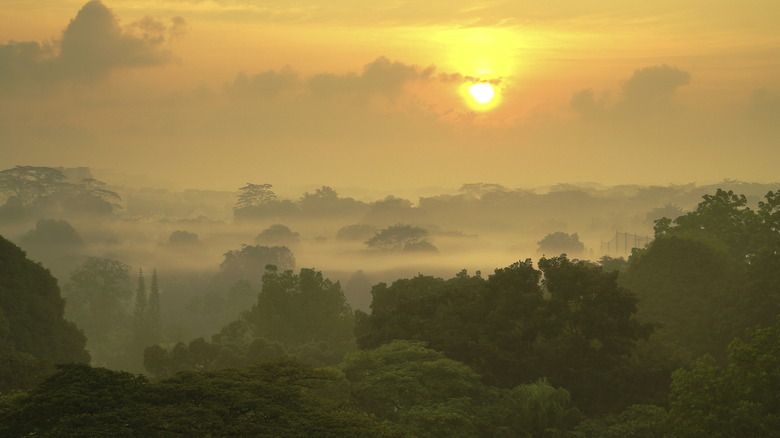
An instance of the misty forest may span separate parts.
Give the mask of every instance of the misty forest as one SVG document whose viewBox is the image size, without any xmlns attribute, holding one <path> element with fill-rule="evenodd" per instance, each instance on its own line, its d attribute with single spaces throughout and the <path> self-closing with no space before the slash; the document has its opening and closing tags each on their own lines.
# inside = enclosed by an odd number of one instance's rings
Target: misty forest
<svg viewBox="0 0 780 438">
<path fill-rule="evenodd" d="M 296 198 L 278 196 L 272 183 L 259 180 L 230 191 L 173 190 L 113 184 L 91 169 L 18 166 L 0 170 L 0 437 L 771 437 L 780 427 L 780 191 L 768 185 L 727 180 L 715 185 L 626 186 L 568 185 L 514 189 L 491 183 L 469 183 L 451 192 L 408 199 L 391 194 L 370 199 L 347 198 L 330 186 L 315 187 Z"/>
</svg>

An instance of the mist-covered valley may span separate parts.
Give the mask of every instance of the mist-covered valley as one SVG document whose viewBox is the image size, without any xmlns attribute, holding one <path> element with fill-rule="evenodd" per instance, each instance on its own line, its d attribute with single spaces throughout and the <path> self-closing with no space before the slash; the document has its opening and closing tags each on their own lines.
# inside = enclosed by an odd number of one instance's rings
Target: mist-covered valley
<svg viewBox="0 0 780 438">
<path fill-rule="evenodd" d="M 274 385 L 278 376 L 294 376 L 291 385 L 259 391 L 282 391 L 321 416 L 342 415 L 338 420 L 291 419 L 302 423 L 273 436 L 282 436 L 330 421 L 332 434 L 355 426 L 359 436 L 444 436 L 463 426 L 464 436 L 546 436 L 551 424 L 566 436 L 613 436 L 631 423 L 636 435 L 688 430 L 689 400 L 696 399 L 700 366 L 723 367 L 721 373 L 742 373 L 737 356 L 761 347 L 780 333 L 772 324 L 778 313 L 776 282 L 778 193 L 774 185 L 727 180 L 718 183 L 659 186 L 572 184 L 514 189 L 494 183 L 465 183 L 460 187 L 414 198 L 388 193 L 352 197 L 324 184 L 294 196 L 276 195 L 287 190 L 258 179 L 232 191 L 182 190 L 116 184 L 90 168 L 16 166 L 0 171 L 2 257 L 1 311 L 2 393 L 43 394 L 42 403 L 56 402 L 64 381 L 94 381 L 103 372 L 101 391 L 134 374 L 142 378 L 141 399 L 126 399 L 118 406 L 177 406 L 172 420 L 135 413 L 129 416 L 164 431 L 209 436 L 191 428 L 190 404 L 198 400 L 148 402 L 177 393 L 182 377 L 200 375 L 199 387 L 222 392 L 221 378 L 235 386 L 209 409 L 215 412 L 230 405 L 253 384 Z M 0 395 L 0 414 L 9 420 L 0 432 L 37 430 L 15 397 Z M 218 423 L 196 423 L 223 432 L 226 420 L 247 437 L 276 423 L 228 416 Z M 421 409 L 432 409 L 458 419 L 454 424 Z M 301 392 L 296 379 L 321 382 Z M 54 363 L 90 363 L 91 367 L 65 366 L 55 372 Z M 169 436 L 134 426 L 134 433 Z M 117 423 L 90 419 L 110 431 Z M 92 397 L 71 390 L 66 397 Z"/>
<path fill-rule="evenodd" d="M 223 315 L 226 320 L 200 327 L 182 310 L 207 297 L 227 300 L 227 284 L 216 285 L 226 253 L 248 246 L 269 247 L 284 246 L 290 253 L 283 269 L 313 268 L 341 284 L 351 307 L 368 311 L 371 285 L 420 274 L 446 277 L 462 270 L 487 273 L 513 262 L 566 253 L 572 258 L 598 261 L 602 256 L 627 257 L 633 247 L 643 247 L 653 236 L 653 221 L 662 217 L 675 217 L 693 209 L 703 196 L 718 186 L 746 194 L 753 200 L 759 199 L 772 185 L 727 181 L 715 185 L 625 186 L 608 187 L 591 184 L 512 189 L 495 183 L 467 183 L 448 192 L 411 199 L 395 196 L 392 192 L 373 198 L 354 199 L 328 186 L 314 187 L 297 197 L 278 197 L 274 185 L 249 183 L 243 191 L 169 190 L 163 188 L 118 186 L 97 178 L 89 168 L 44 168 L 18 167 L 3 171 L 4 204 L 0 210 L 3 235 L 22 247 L 33 259 L 44 264 L 63 285 L 68 282 L 71 272 L 89 257 L 112 258 L 137 270 L 158 271 L 168 320 L 181 325 L 183 339 L 170 335 L 171 342 L 210 334 L 237 315 Z M 265 264 L 277 264 L 271 255 L 251 260 L 230 280 L 245 278 L 258 287 Z M 370 245 L 366 242 L 381 231 L 399 225 L 408 226 L 392 245 Z M 405 240 L 429 243 L 426 247 L 404 249 Z M 564 239 L 556 245 L 555 239 L 542 245 L 543 238 L 557 234 Z M 74 189 L 85 181 L 90 181 L 91 189 Z M 263 187 L 260 193 L 247 193 L 252 186 Z M 52 173 L 44 178 L 34 173 L 43 170 Z M 229 307 L 235 311 L 252 302 Z"/>
</svg>

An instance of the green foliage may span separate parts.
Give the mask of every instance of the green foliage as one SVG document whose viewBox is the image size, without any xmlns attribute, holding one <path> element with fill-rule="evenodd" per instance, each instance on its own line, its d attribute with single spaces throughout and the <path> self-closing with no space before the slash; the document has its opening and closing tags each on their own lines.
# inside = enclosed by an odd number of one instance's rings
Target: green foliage
<svg viewBox="0 0 780 438">
<path fill-rule="evenodd" d="M 531 437 L 572 436 L 571 432 L 580 420 L 580 413 L 571 406 L 568 390 L 553 387 L 545 380 L 504 390 L 484 385 L 478 375 L 466 365 L 446 357 L 443 353 L 429 349 L 421 342 L 399 340 L 381 346 L 375 349 L 349 354 L 340 366 L 350 386 L 350 391 L 361 407 L 383 419 L 400 424 L 416 436 L 422 438 L 451 437 L 480 437 L 525 436 Z"/>
<path fill-rule="evenodd" d="M 638 377 L 631 356 L 636 342 L 649 334 L 649 328 L 638 323 L 633 316 L 636 310 L 636 298 L 616 283 L 617 273 L 606 273 L 598 266 L 558 257 L 540 260 L 541 271 L 534 269 L 530 260 L 497 270 L 486 280 L 478 276 L 470 277 L 464 272 L 449 280 L 421 276 L 397 281 L 390 286 L 379 284 L 372 289 L 373 300 L 370 315 L 358 313 L 356 334 L 359 348 L 374 348 L 396 339 L 427 341 L 431 347 L 471 366 L 493 384 L 509 388 L 541 377 L 548 377 L 551 382 L 571 390 L 577 401 L 590 410 L 612 409 L 649 390 L 631 383 Z M 544 281 L 540 284 L 543 271 Z"/>
<path fill-rule="evenodd" d="M 546 379 L 539 379 L 530 384 L 526 384 L 504 391 L 503 416 L 502 424 L 506 424 L 500 430 L 502 436 L 562 437 L 574 437 L 573 429 L 580 423 L 582 416 L 579 410 L 571 406 L 571 396 L 566 389 L 552 387 Z"/>
<path fill-rule="evenodd" d="M 323 277 L 321 272 L 310 269 L 301 269 L 297 275 L 290 270 L 281 272 L 274 267 L 269 267 L 263 277 L 263 286 L 255 306 L 247 313 L 245 318 L 252 328 L 253 336 L 281 343 L 288 349 L 298 348 L 301 353 L 309 351 L 311 360 L 324 354 L 329 357 L 320 357 L 324 364 L 334 364 L 339 362 L 345 353 L 354 349 L 354 315 L 344 296 L 339 283 L 334 283 Z"/>
<path fill-rule="evenodd" d="M 720 367 L 710 356 L 705 356 L 694 362 L 690 368 L 677 370 L 673 376 L 669 415 L 676 437 L 730 437 L 737 436 L 768 437 L 775 436 L 780 428 L 780 401 L 777 396 L 780 392 L 780 317 L 773 326 L 748 330 L 747 342 L 737 338 L 728 348 L 728 364 Z"/>
<path fill-rule="evenodd" d="M 385 419 L 398 419 L 403 412 L 415 406 L 442 403 L 449 399 L 485 396 L 486 389 L 480 381 L 479 376 L 466 365 L 448 358 L 442 353 L 426 348 L 424 343 L 409 341 L 395 341 L 375 349 L 351 353 L 346 356 L 340 367 L 351 384 L 352 392 L 363 408 Z"/>
<path fill-rule="evenodd" d="M 676 343 L 696 356 L 706 353 L 722 359 L 727 344 L 745 329 L 756 324 L 769 325 L 780 312 L 780 236 L 778 224 L 780 215 L 780 191 L 767 193 L 756 210 L 750 208 L 745 196 L 718 189 L 714 195 L 705 195 L 697 209 L 673 220 L 665 218 L 656 222 L 656 240 L 646 248 L 633 254 L 622 282 L 641 298 L 639 315 L 644 319 L 662 324 L 658 334 L 668 341 Z"/>
<path fill-rule="evenodd" d="M 135 437 L 276 437 L 281 438 L 322 437 L 328 438 L 369 436 L 383 438 L 403 436 L 331 395 L 329 388 L 338 383 L 338 376 L 327 371 L 315 370 L 296 361 L 278 360 L 239 370 L 231 369 L 214 372 L 182 372 L 171 378 L 152 384 L 141 376 L 84 366 L 67 366 L 27 394 L 0 401 L 0 436 Z"/>
<path fill-rule="evenodd" d="M 193 340 L 187 345 L 178 342 L 170 351 L 158 346 L 146 348 L 144 355 L 144 367 L 154 378 L 164 378 L 183 370 L 216 370 L 231 367 L 244 367 L 256 362 L 281 356 L 286 354 L 317 366 L 334 365 L 341 361 L 345 354 L 355 350 L 354 315 L 346 300 L 339 284 L 324 278 L 321 272 L 303 268 L 298 275 L 289 270 L 280 273 L 274 266 L 269 266 L 263 278 L 263 286 L 252 309 L 244 312 L 240 319 L 227 325 L 208 342 L 201 338 Z M 233 287 L 254 292 L 247 282 L 238 282 Z"/>
<path fill-rule="evenodd" d="M 40 265 L 29 260 L 20 248 L 0 236 L 0 392 L 28 387 L 49 370 L 53 364 L 75 362 L 89 362 L 90 358 L 85 349 L 85 337 L 74 324 L 64 319 L 64 302 L 56 281 L 47 270 Z"/>
<path fill-rule="evenodd" d="M 723 250 L 716 247 L 711 242 L 669 235 L 658 238 L 645 250 L 639 252 L 631 258 L 629 268 L 620 282 L 638 295 L 641 301 L 639 315 L 642 320 L 659 324 L 658 335 L 667 342 L 673 342 L 697 356 L 707 353 L 717 354 L 725 350 L 727 344 L 734 336 L 734 328 L 725 321 L 734 320 L 728 314 L 733 313 L 735 301 L 734 287 L 736 273 L 730 259 Z"/>
<path fill-rule="evenodd" d="M 662 407 L 654 405 L 631 405 L 618 415 L 610 415 L 602 418 L 585 420 L 577 429 L 578 435 L 587 438 L 660 438 L 669 436 L 668 411 Z"/>
</svg>

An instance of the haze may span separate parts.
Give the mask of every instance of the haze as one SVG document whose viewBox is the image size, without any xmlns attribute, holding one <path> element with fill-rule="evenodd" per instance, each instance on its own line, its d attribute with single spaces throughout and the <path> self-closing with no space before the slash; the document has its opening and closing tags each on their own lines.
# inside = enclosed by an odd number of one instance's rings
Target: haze
<svg viewBox="0 0 780 438">
<path fill-rule="evenodd" d="M 608 184 L 712 183 L 726 178 L 764 182 L 776 181 L 780 130 L 780 19 L 774 1 L 621 2 L 605 9 L 588 2 L 559 0 L 528 5 L 515 2 L 396 2 L 391 5 L 348 1 L 327 4 L 306 1 L 257 4 L 249 1 L 63 1 L 4 1 L 0 12 L 0 168 L 18 165 L 89 167 L 112 182 L 232 191 L 249 181 L 272 183 L 282 193 L 296 194 L 327 184 L 351 196 L 366 188 L 384 195 L 428 187 L 456 190 L 462 183 L 487 181 L 515 187 L 586 181 Z M 490 82 L 496 90 L 496 102 L 487 109 L 472 107 L 461 90 L 474 82 Z"/>
</svg>

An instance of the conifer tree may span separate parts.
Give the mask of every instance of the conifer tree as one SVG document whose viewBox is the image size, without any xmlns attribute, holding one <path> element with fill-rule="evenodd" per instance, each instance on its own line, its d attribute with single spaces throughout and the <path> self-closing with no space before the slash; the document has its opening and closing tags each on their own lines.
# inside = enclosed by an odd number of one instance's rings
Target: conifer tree
<svg viewBox="0 0 780 438">
<path fill-rule="evenodd" d="M 148 299 L 148 310 L 147 314 L 148 318 L 148 325 L 150 337 L 148 340 L 150 345 L 159 343 L 161 330 L 160 323 L 160 298 L 157 274 L 155 269 L 152 276 L 150 293 Z"/>
<path fill-rule="evenodd" d="M 134 340 L 136 342 L 136 346 L 142 348 L 147 340 L 146 334 L 148 330 L 148 312 L 149 302 L 146 291 L 145 277 L 144 277 L 142 269 L 139 269 L 137 287 L 135 297 L 135 306 L 133 318 Z"/>
</svg>

